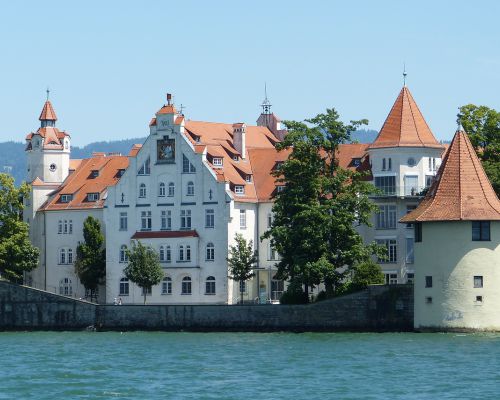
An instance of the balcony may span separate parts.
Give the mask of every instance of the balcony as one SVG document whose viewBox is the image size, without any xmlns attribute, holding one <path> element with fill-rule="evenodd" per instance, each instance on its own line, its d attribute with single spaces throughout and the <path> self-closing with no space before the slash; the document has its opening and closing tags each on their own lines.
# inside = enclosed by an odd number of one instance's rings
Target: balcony
<svg viewBox="0 0 500 400">
<path fill-rule="evenodd" d="M 428 186 L 412 185 L 383 185 L 379 186 L 375 185 L 379 192 L 370 195 L 370 197 L 375 198 L 393 197 L 408 198 L 416 198 L 414 199 L 422 198 L 426 193 L 429 187 Z"/>
</svg>

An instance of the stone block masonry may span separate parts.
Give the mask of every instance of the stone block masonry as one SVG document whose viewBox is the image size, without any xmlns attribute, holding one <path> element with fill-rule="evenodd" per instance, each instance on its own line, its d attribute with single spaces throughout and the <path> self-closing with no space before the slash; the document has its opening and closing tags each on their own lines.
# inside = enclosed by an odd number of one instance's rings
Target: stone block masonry
<svg viewBox="0 0 500 400">
<path fill-rule="evenodd" d="M 166 305 L 99 305 L 5 282 L 0 282 L 0 330 L 81 330 L 92 326 L 99 330 L 115 330 L 119 331 L 134 330 L 184 331 L 238 331 L 261 332 L 284 331 L 300 332 L 307 331 L 411 331 L 413 327 L 413 287 L 409 285 L 372 286 L 363 291 L 340 297 L 308 305 Z"/>
</svg>

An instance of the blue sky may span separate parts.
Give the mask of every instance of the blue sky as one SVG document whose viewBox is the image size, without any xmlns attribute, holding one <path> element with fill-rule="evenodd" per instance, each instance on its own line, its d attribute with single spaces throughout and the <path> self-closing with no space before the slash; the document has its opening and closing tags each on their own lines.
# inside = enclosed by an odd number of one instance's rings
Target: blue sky
<svg viewBox="0 0 500 400">
<path fill-rule="evenodd" d="M 185 117 L 196 120 L 254 123 L 260 111 L 265 81 L 274 111 L 283 119 L 303 120 L 333 106 L 340 111 L 343 120 L 369 118 L 369 128 L 379 130 L 402 85 L 402 69 L 405 62 L 408 74 L 407 83 L 437 139 L 450 139 L 454 133 L 457 107 L 466 103 L 482 104 L 500 110 L 500 2 L 490 1 L 269 1 L 76 1 L 6 2 L 0 6 L 0 85 L 2 92 L 0 99 L 0 140 L 24 140 L 25 135 L 38 127 L 38 115 L 45 99 L 45 87 L 51 87 L 51 98 L 59 118 L 58 126 L 71 132 L 74 146 L 94 141 L 147 136 L 149 120 L 165 101 L 165 93 L 173 92 L 177 104 L 186 104 Z"/>
</svg>

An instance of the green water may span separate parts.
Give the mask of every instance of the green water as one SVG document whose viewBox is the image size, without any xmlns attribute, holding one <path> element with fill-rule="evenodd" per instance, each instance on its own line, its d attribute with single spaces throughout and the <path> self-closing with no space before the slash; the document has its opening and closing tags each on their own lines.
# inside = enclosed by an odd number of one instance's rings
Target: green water
<svg viewBox="0 0 500 400">
<path fill-rule="evenodd" d="M 31 333 L 0 333 L 0 399 L 67 399 L 82 398 L 95 399 L 317 399 L 500 399 L 500 335 L 478 334 L 322 334 L 178 333 L 146 333 L 142 332 L 114 333 L 35 332 Z"/>
</svg>

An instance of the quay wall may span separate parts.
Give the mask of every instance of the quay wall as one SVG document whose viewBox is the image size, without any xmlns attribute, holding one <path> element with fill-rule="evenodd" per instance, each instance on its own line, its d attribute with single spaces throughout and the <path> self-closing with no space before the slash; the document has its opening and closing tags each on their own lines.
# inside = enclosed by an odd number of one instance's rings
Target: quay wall
<svg viewBox="0 0 500 400">
<path fill-rule="evenodd" d="M 413 287 L 409 285 L 371 286 L 365 290 L 344 296 L 307 305 L 100 305 L 70 298 L 23 286 L 0 282 L 0 330 L 81 330 L 91 327 L 97 330 L 113 330 L 124 331 L 129 330 L 192 331 L 248 331 L 259 332 L 282 331 L 409 331 L 413 330 Z"/>
</svg>

